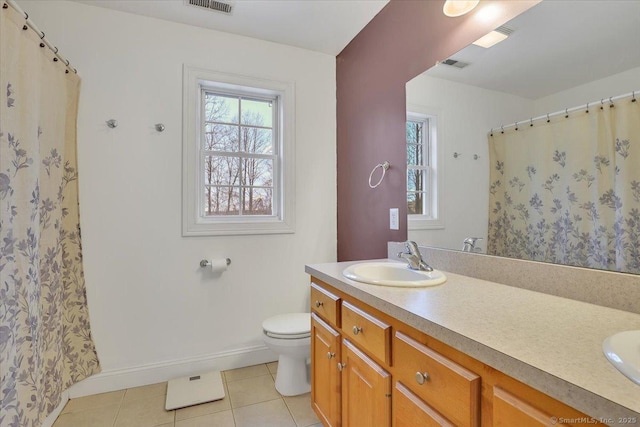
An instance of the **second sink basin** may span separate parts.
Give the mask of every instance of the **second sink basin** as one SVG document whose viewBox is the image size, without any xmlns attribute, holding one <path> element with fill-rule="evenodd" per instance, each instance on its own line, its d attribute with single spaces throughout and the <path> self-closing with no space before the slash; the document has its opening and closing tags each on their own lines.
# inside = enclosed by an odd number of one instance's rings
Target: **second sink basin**
<svg viewBox="0 0 640 427">
<path fill-rule="evenodd" d="M 387 262 L 363 262 L 348 267 L 343 271 L 343 275 L 349 279 L 365 283 L 385 286 L 400 287 L 424 287 L 442 284 L 446 281 L 446 277 L 441 271 L 435 270 L 429 272 L 409 269 L 405 263 Z"/>
<path fill-rule="evenodd" d="M 605 339 L 603 343 L 603 351 L 609 362 L 623 374 L 636 384 L 640 385 L 640 330 L 631 330 L 617 333 Z"/>
</svg>

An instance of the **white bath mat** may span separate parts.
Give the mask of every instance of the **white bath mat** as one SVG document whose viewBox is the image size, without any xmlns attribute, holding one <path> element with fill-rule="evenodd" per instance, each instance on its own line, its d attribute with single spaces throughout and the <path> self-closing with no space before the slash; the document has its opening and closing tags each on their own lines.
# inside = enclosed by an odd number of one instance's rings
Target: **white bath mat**
<svg viewBox="0 0 640 427">
<path fill-rule="evenodd" d="M 222 379 L 220 371 L 214 371 L 208 373 L 170 380 L 168 386 L 165 407 L 166 410 L 171 410 L 198 404 L 223 399 L 225 395 Z"/>
</svg>

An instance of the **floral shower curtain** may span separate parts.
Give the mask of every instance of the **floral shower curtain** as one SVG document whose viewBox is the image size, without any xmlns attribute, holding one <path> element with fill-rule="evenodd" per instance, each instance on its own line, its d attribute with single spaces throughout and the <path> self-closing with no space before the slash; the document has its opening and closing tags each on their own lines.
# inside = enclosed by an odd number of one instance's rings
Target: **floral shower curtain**
<svg viewBox="0 0 640 427">
<path fill-rule="evenodd" d="M 563 116 L 555 117 L 548 123 L 544 120 L 520 126 L 519 130 L 498 131 L 489 137 L 490 155 L 490 184 L 489 228 L 487 250 L 489 254 L 570 265 L 636 273 L 640 273 L 640 102 L 632 102 L 631 97 L 617 101 L 613 107 L 607 103 L 569 114 L 569 119 Z"/>
<path fill-rule="evenodd" d="M 100 370 L 90 331 L 83 274 L 78 204 L 76 154 L 76 119 L 80 79 L 73 73 L 65 73 L 65 67 L 59 62 L 54 62 L 51 51 L 40 47 L 40 39 L 32 30 L 23 30 L 24 18 L 11 8 L 0 9 L 0 387 L 0 427 L 40 426 L 46 417 L 60 402 L 62 392 L 72 384 Z"/>
</svg>

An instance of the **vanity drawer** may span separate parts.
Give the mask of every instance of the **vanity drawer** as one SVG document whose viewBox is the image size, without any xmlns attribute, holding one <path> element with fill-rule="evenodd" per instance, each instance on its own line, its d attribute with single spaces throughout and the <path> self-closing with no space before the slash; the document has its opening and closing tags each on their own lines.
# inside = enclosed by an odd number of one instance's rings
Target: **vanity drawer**
<svg viewBox="0 0 640 427">
<path fill-rule="evenodd" d="M 390 356 L 391 348 L 391 326 L 381 321 L 369 314 L 349 303 L 345 301 L 342 305 L 342 325 L 343 335 L 360 345 L 360 347 L 373 356 L 391 366 L 391 360 Z"/>
<path fill-rule="evenodd" d="M 412 427 L 416 426 L 425 427 L 455 427 L 453 424 L 424 402 L 401 383 L 396 381 L 393 393 L 393 399 L 394 405 L 392 417 L 394 427 Z"/>
<path fill-rule="evenodd" d="M 311 304 L 311 310 L 327 321 L 335 326 L 340 327 L 340 306 L 341 298 L 328 291 L 315 283 L 311 282 L 311 294 L 310 298 Z"/>
<path fill-rule="evenodd" d="M 400 332 L 396 332 L 394 339 L 394 364 L 396 368 L 396 380 L 404 384 L 427 404 L 432 407 L 454 424 L 460 426 L 479 426 L 480 390 L 480 377 L 431 349 Z"/>
</svg>

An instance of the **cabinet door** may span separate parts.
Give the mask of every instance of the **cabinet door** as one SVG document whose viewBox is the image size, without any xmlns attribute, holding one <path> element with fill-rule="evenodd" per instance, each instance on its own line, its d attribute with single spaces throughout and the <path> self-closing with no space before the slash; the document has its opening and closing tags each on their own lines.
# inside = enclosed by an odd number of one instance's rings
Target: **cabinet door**
<svg viewBox="0 0 640 427">
<path fill-rule="evenodd" d="M 311 391 L 312 407 L 325 427 L 337 427 L 341 425 L 341 376 L 338 370 L 338 363 L 341 359 L 340 334 L 325 323 L 314 312 L 311 317 Z"/>
<path fill-rule="evenodd" d="M 345 427 L 389 427 L 391 419 L 391 375 L 346 339 L 342 343 L 342 405 L 343 423 Z"/>
<path fill-rule="evenodd" d="M 396 382 L 393 392 L 393 427 L 456 427 L 440 414 L 424 402 L 401 383 Z"/>
</svg>

